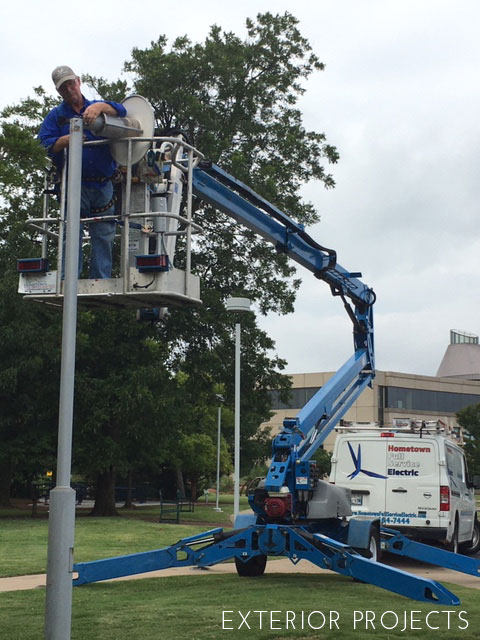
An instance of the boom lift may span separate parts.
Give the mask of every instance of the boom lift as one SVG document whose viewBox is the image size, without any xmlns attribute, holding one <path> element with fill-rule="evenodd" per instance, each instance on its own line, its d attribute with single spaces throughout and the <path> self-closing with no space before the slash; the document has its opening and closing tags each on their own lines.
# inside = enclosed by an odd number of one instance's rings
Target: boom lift
<svg viewBox="0 0 480 640">
<path fill-rule="evenodd" d="M 201 304 L 199 278 L 191 273 L 191 238 L 202 230 L 192 219 L 192 170 L 203 157 L 179 135 L 154 136 L 154 115 L 152 107 L 142 96 L 133 95 L 122 101 L 128 113 L 126 119 L 100 115 L 90 128 L 95 134 L 106 138 L 84 143 L 88 145 L 109 144 L 112 155 L 122 168 L 113 177 L 118 193 L 115 215 L 101 216 L 101 220 L 114 220 L 120 229 L 121 239 L 120 273 L 109 279 L 78 279 L 78 304 L 83 308 L 139 308 L 196 305 Z M 20 273 L 19 290 L 27 299 L 55 308 L 63 307 L 64 282 L 62 278 L 63 246 L 66 224 L 66 170 L 61 176 L 54 175 L 45 189 L 43 216 L 27 220 L 27 225 L 39 233 L 42 239 L 42 257 L 17 260 L 17 269 Z M 176 239 L 181 236 L 185 238 L 185 261 L 181 269 L 174 265 Z M 48 238 L 53 239 L 57 245 L 56 269 L 50 270 L 48 254 Z M 53 192 L 58 192 L 60 204 L 59 215 L 48 215 Z M 84 224 L 94 224 L 99 217 L 81 219 Z"/>
<path fill-rule="evenodd" d="M 238 515 L 232 532 L 218 528 L 181 540 L 168 548 L 74 565 L 75 585 L 171 567 L 194 565 L 204 567 L 234 558 L 239 576 L 257 576 L 263 574 L 268 556 L 286 556 L 295 564 L 304 558 L 319 566 L 421 601 L 453 605 L 460 604 L 458 598 L 440 584 L 379 563 L 380 546 L 393 553 L 419 559 L 480 577 L 480 561 L 411 541 L 393 530 L 381 528 L 378 518 L 352 517 L 349 492 L 319 479 L 312 456 L 374 377 L 373 308 L 375 293 L 360 280 L 361 274 L 348 271 L 338 264 L 335 251 L 321 246 L 306 233 L 304 227 L 217 166 L 202 160 L 202 155 L 182 138 L 158 138 L 150 134 L 143 137 L 131 137 L 110 144 L 121 145 L 122 160 L 126 167 L 122 224 L 122 270 L 120 278 L 103 281 L 86 281 L 81 285 L 79 302 L 85 306 L 138 306 L 157 307 L 172 304 L 194 304 L 199 302 L 197 283 L 191 274 L 188 254 L 186 271 L 173 281 L 171 277 L 175 247 L 171 240 L 178 232 L 178 222 L 185 227 L 187 236 L 200 229 L 191 220 L 191 195 L 211 204 L 261 236 L 329 285 L 333 295 L 341 298 L 353 326 L 354 354 L 294 418 L 285 419 L 281 433 L 274 438 L 271 463 L 267 477 L 248 495 L 253 515 Z M 59 260 L 57 273 L 21 273 L 20 291 L 37 302 L 61 306 L 63 296 Z M 45 235 L 52 222 L 44 212 L 43 218 L 29 221 Z M 132 212 L 133 184 L 143 196 L 143 203 Z M 137 220 L 141 226 L 138 243 L 132 242 L 129 234 L 136 231 Z M 155 269 L 158 257 L 164 255 L 164 270 Z M 181 216 L 182 194 L 186 203 L 187 215 Z M 136 130 L 145 133 L 147 118 Z M 137 182 L 132 180 L 132 166 L 135 162 Z M 141 153 L 132 152 L 136 144 L 143 145 Z M 63 219 L 57 237 L 60 250 Z M 132 267 L 132 247 L 136 257 Z"/>
</svg>

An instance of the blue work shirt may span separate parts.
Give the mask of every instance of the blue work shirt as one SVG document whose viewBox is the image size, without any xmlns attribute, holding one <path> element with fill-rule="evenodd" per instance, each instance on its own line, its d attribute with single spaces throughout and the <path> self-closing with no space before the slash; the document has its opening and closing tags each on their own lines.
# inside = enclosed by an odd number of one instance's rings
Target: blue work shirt
<svg viewBox="0 0 480 640">
<path fill-rule="evenodd" d="M 59 137 L 70 133 L 70 118 L 81 117 L 87 107 L 92 104 L 100 101 L 96 100 L 90 101 L 83 96 L 84 104 L 79 114 L 70 107 L 65 101 L 50 111 L 41 126 L 38 136 L 41 143 L 47 150 L 57 168 L 61 170 L 63 166 L 64 152 L 52 153 L 51 149 Z M 88 178 L 92 185 L 97 184 L 91 180 L 97 178 L 101 184 L 101 178 L 110 178 L 118 165 L 111 155 L 108 144 L 103 145 L 84 146 L 82 160 L 82 179 Z M 126 117 L 126 109 L 122 104 L 111 101 L 104 101 L 115 109 L 120 117 Z M 93 135 L 89 130 L 84 129 L 84 134 L 87 140 L 98 140 L 106 138 Z"/>
</svg>

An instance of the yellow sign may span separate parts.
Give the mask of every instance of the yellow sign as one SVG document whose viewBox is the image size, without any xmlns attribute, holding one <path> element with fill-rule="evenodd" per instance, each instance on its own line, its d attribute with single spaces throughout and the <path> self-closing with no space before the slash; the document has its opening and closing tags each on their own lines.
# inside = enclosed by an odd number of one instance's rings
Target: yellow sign
<svg viewBox="0 0 480 640">
<path fill-rule="evenodd" d="M 46 477 L 51 478 L 53 477 L 53 471 L 47 471 L 46 473 Z"/>
</svg>

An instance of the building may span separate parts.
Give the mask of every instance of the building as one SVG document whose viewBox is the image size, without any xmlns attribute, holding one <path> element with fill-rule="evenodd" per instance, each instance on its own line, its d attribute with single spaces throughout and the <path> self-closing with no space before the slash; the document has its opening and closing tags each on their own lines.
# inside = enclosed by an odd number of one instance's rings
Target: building
<svg viewBox="0 0 480 640">
<path fill-rule="evenodd" d="M 461 442 L 463 438 L 456 420 L 456 412 L 469 405 L 480 403 L 480 376 L 472 381 L 461 376 L 451 378 L 424 376 L 393 372 L 377 371 L 372 388 L 367 388 L 344 416 L 345 420 L 356 422 L 376 422 L 390 426 L 395 418 L 405 418 L 429 420 L 441 419 L 452 433 L 456 434 Z M 281 402 L 277 392 L 272 392 L 274 416 L 266 425 L 273 427 L 272 433 L 277 433 L 281 428 L 285 417 L 294 417 L 310 398 L 333 376 L 334 372 L 293 374 L 291 396 L 288 406 Z M 336 434 L 332 432 L 324 444 L 325 449 L 332 450 Z"/>
<path fill-rule="evenodd" d="M 437 377 L 442 377 L 457 378 L 473 380 L 480 380 L 480 352 L 479 337 L 473 334 L 451 330 L 450 333 L 450 345 L 448 346 L 437 373 Z"/>
</svg>

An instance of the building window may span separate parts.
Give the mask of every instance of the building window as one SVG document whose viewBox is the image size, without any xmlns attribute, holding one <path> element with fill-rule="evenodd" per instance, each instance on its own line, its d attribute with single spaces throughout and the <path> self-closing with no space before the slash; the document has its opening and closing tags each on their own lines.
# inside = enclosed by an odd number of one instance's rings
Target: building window
<svg viewBox="0 0 480 640">
<path fill-rule="evenodd" d="M 474 404 L 480 403 L 480 395 L 472 394 L 466 394 L 438 391 L 434 391 L 396 387 L 385 387 L 384 398 L 386 408 L 397 409 L 429 411 L 440 413 L 455 413 L 467 406 Z"/>
<path fill-rule="evenodd" d="M 450 344 L 479 344 L 479 336 L 465 332 L 461 332 L 452 330 L 450 332 Z"/>
<path fill-rule="evenodd" d="M 270 391 L 272 406 L 272 410 L 301 409 L 313 396 L 321 387 L 308 387 L 306 388 L 293 388 L 289 390 L 290 396 L 287 403 L 283 402 L 280 397 L 280 391 L 276 390 Z"/>
</svg>

